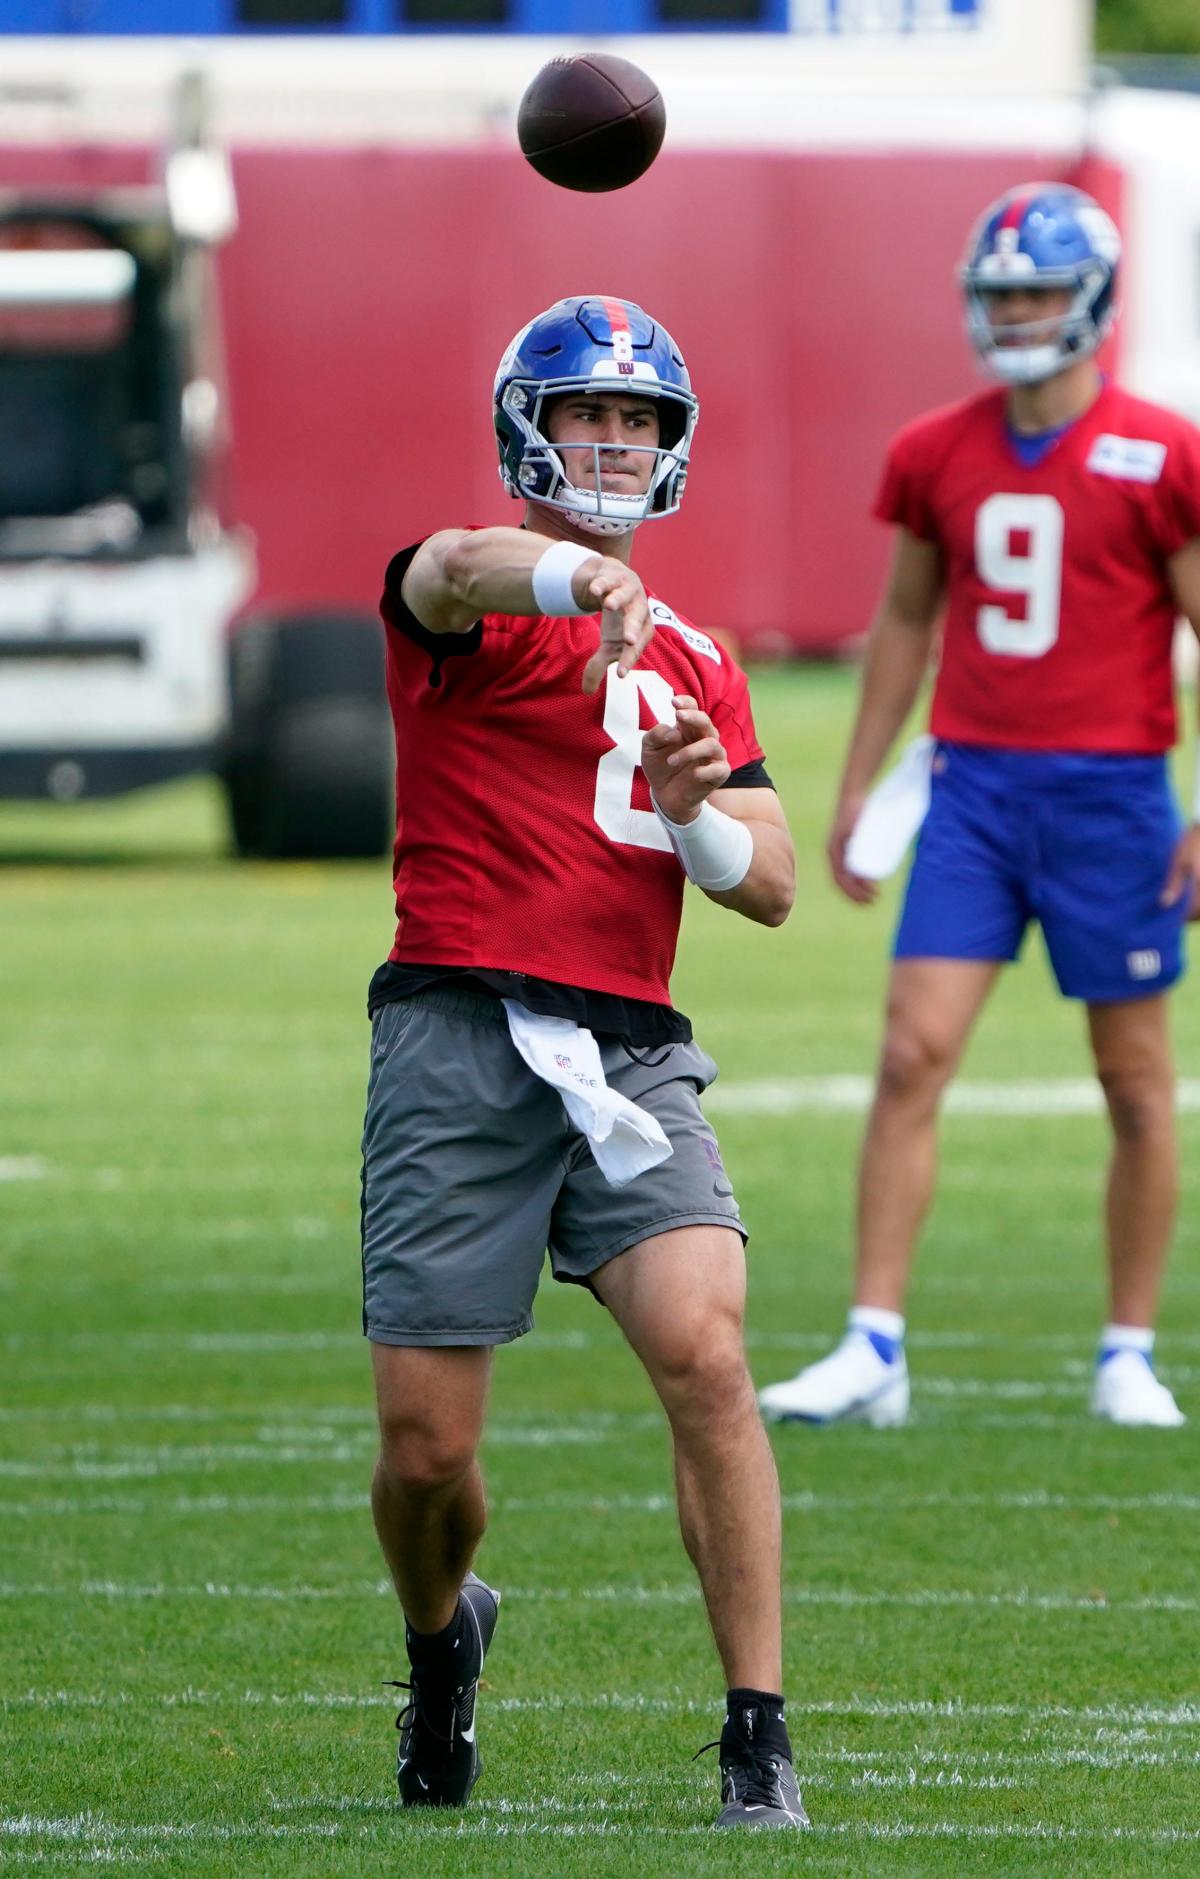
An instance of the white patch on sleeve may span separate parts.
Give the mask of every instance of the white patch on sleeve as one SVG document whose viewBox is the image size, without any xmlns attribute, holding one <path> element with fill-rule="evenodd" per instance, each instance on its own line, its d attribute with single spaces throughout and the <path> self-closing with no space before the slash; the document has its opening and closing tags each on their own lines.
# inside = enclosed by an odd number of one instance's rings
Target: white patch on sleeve
<svg viewBox="0 0 1200 1879">
<path fill-rule="evenodd" d="M 656 597 L 649 600 L 649 610 L 656 628 L 670 627 L 679 633 L 692 650 L 720 665 L 722 661 L 720 650 L 710 637 L 681 621 L 667 604 Z"/>
<path fill-rule="evenodd" d="M 1095 439 L 1087 460 L 1087 467 L 1095 473 L 1115 478 L 1152 484 L 1159 481 L 1165 462 L 1168 447 L 1161 441 L 1127 438 L 1105 432 Z"/>
</svg>

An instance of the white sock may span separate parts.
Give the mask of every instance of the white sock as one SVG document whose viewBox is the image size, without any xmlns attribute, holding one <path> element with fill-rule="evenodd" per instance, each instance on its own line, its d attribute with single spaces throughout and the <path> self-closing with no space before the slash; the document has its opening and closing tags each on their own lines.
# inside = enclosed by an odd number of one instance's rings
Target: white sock
<svg viewBox="0 0 1200 1879">
<path fill-rule="evenodd" d="M 1116 1324 L 1109 1324 L 1102 1328 L 1099 1347 L 1102 1359 L 1125 1350 L 1135 1351 L 1149 1359 L 1154 1347 L 1155 1333 L 1152 1328 L 1138 1327 Z"/>
<path fill-rule="evenodd" d="M 848 1319 L 848 1328 L 868 1333 L 874 1332 L 897 1344 L 903 1343 L 906 1321 L 902 1314 L 882 1308 L 856 1306 L 851 1309 Z"/>
</svg>

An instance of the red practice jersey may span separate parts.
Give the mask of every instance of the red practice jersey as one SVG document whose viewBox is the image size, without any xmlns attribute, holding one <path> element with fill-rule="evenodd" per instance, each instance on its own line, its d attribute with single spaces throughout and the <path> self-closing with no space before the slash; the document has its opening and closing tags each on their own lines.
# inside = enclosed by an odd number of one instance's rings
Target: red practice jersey
<svg viewBox="0 0 1200 1879">
<path fill-rule="evenodd" d="M 388 693 L 396 729 L 398 822 L 394 869 L 398 926 L 391 961 L 518 972 L 584 989 L 668 1005 L 685 878 L 653 809 L 639 755 L 643 731 L 672 716 L 672 695 L 691 694 L 712 718 L 733 770 L 762 764 L 744 674 L 723 648 L 651 595 L 656 632 L 637 667 L 622 681 L 613 666 L 593 697 L 580 690 L 584 667 L 598 644 L 598 619 L 487 615 L 465 635 L 431 635 L 418 625 L 399 596 L 411 550 L 391 563 L 382 609 L 387 629 Z"/>
<path fill-rule="evenodd" d="M 1167 577 L 1167 560 L 1200 533 L 1200 433 L 1184 418 L 1108 384 L 1085 415 L 1069 427 L 1032 468 L 1022 463 L 1005 419 L 1006 393 L 1000 388 L 928 415 L 904 429 L 890 447 L 875 514 L 940 547 L 946 568 L 947 612 L 930 728 L 948 740 L 1015 748 L 1137 753 L 1163 752 L 1176 738 L 1171 651 L 1177 609 Z"/>
</svg>

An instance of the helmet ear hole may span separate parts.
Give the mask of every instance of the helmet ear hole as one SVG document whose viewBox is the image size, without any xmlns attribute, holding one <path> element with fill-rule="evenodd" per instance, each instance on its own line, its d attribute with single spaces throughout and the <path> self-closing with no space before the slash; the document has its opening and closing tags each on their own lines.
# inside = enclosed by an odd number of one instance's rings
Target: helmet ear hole
<svg viewBox="0 0 1200 1879">
<path fill-rule="evenodd" d="M 656 401 L 659 418 L 659 442 L 661 448 L 674 452 L 683 440 L 687 425 L 688 412 L 672 398 L 661 398 Z"/>
</svg>

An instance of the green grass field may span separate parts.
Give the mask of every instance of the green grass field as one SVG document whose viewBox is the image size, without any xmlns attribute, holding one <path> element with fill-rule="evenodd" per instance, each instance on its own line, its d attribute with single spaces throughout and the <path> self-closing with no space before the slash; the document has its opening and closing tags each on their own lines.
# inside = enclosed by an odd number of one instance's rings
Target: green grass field
<svg viewBox="0 0 1200 1879">
<path fill-rule="evenodd" d="M 0 1864 L 68 1872 L 110 1863 L 182 1873 L 508 1875 L 1195 1873 L 1200 1863 L 1196 1436 L 1095 1426 L 1084 1413 L 1094 1336 L 1103 1312 L 1097 1217 L 1105 1132 L 1096 1115 L 957 1114 L 946 1119 L 941 1189 L 911 1303 L 915 1417 L 898 1433 L 782 1431 L 776 1439 L 786 1510 L 787 1695 L 813 1836 L 713 1836 L 715 1761 L 688 1758 L 717 1732 L 721 1682 L 672 1517 L 667 1441 L 645 1382 L 594 1302 L 546 1281 L 535 1335 L 499 1356 L 487 1463 L 495 1516 L 480 1567 L 506 1594 L 479 1721 L 487 1769 L 466 1815 L 410 1819 L 393 1808 L 394 1703 L 382 1680 L 404 1674 L 397 1615 L 382 1583 L 365 1497 L 373 1449 L 366 1352 L 358 1333 L 357 1145 L 366 1062 L 365 983 L 391 940 L 387 867 L 240 867 L 227 861 L 216 793 L 200 782 L 118 806 L 0 809 Z M 768 1113 L 762 1083 L 871 1072 L 890 915 L 843 906 L 825 885 L 818 846 L 854 682 L 849 672 L 792 670 L 758 678 L 759 725 L 801 847 L 799 906 L 786 930 L 765 933 L 690 897 L 675 995 L 724 1069 L 710 1102 L 752 1231 L 750 1353 L 760 1382 L 786 1375 L 837 1331 L 844 1313 L 852 1174 L 861 1116 L 786 1088 Z M 1055 999 L 1036 941 L 989 1011 L 963 1074 L 975 1084 L 1086 1077 L 1080 1013 Z M 1159 1341 L 1163 1373 L 1200 1415 L 1200 1314 L 1194 1172 L 1200 1125 L 1183 1116 L 1189 1183 Z M 1180 1070 L 1200 1065 L 1195 993 L 1177 1001 Z"/>
</svg>

